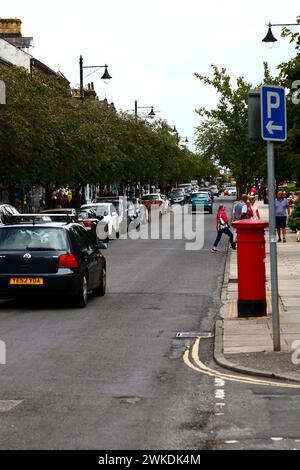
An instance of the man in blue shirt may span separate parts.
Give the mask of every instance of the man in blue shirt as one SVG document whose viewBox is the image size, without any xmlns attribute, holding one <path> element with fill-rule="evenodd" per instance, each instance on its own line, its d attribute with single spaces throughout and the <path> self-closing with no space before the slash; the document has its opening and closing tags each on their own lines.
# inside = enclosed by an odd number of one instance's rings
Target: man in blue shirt
<svg viewBox="0 0 300 470">
<path fill-rule="evenodd" d="M 277 197 L 275 200 L 275 210 L 276 226 L 278 237 L 278 242 L 279 242 L 283 241 L 285 244 L 286 240 L 286 228 L 287 214 L 289 217 L 290 213 L 290 208 L 287 200 L 284 196 L 282 191 L 277 192 Z M 282 240 L 281 237 L 281 229 L 282 231 Z"/>
</svg>

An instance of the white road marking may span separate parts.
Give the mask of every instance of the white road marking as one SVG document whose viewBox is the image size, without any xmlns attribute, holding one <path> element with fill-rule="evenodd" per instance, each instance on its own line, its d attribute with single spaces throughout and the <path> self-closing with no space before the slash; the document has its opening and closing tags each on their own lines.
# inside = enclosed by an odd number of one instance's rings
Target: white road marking
<svg viewBox="0 0 300 470">
<path fill-rule="evenodd" d="M 225 443 L 229 444 L 238 443 L 238 441 L 236 440 L 227 440 L 229 441 L 225 441 Z"/>
<path fill-rule="evenodd" d="M 224 387 L 225 383 L 225 381 L 221 378 L 215 378 L 215 386 L 218 387 Z"/>
<path fill-rule="evenodd" d="M 281 437 L 271 437 L 271 440 L 276 441 L 280 441 L 284 439 Z"/>
<path fill-rule="evenodd" d="M 6 412 L 11 410 L 17 406 L 24 401 L 22 400 L 0 400 L 0 412 Z"/>
<path fill-rule="evenodd" d="M 223 389 L 218 389 L 216 390 L 215 391 L 215 398 L 224 400 L 225 398 L 225 390 Z"/>
</svg>

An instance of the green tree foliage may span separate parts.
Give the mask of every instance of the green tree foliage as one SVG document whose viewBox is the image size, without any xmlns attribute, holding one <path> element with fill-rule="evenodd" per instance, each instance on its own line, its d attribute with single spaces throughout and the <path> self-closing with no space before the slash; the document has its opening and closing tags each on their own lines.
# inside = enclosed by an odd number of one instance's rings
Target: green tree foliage
<svg viewBox="0 0 300 470">
<path fill-rule="evenodd" d="M 189 180 L 196 177 L 204 166 L 202 159 L 176 143 L 176 139 L 163 129 L 159 122 L 149 124 L 139 118 L 135 120 L 130 114 L 117 114 L 114 110 L 104 108 L 88 102 L 83 104 L 70 96 L 70 91 L 54 78 L 48 78 L 36 72 L 30 73 L 21 68 L 0 66 L 0 78 L 6 83 L 7 95 L 7 104 L 0 107 L 0 149 L 1 161 L 0 184 L 23 188 L 40 185 L 50 189 L 60 186 L 80 187 L 84 183 L 121 183 L 126 184 L 136 182 L 167 184 L 171 182 Z"/>
<path fill-rule="evenodd" d="M 288 90 L 287 101 L 288 139 L 280 148 L 280 162 L 278 162 L 279 168 L 283 165 L 284 167 L 284 173 L 279 175 L 281 180 L 288 179 L 294 179 L 300 182 L 300 32 L 293 32 L 287 28 L 284 28 L 281 36 L 289 38 L 291 43 L 294 45 L 297 52 L 296 56 L 289 61 L 278 66 L 280 84 Z M 300 27 L 300 16 L 296 18 Z"/>
<path fill-rule="evenodd" d="M 196 112 L 204 119 L 197 129 L 197 146 L 204 157 L 210 161 L 214 161 L 231 169 L 238 183 L 240 192 L 244 192 L 247 185 L 251 184 L 254 177 L 265 172 L 265 168 L 262 149 L 249 143 L 248 134 L 248 95 L 251 85 L 242 77 L 237 78 L 235 89 L 231 84 L 231 79 L 225 68 L 219 69 L 216 65 L 212 65 L 213 72 L 212 77 L 204 76 L 197 73 L 195 75 L 202 82 L 213 87 L 218 94 L 219 98 L 216 108 L 209 110 L 202 107 Z"/>
</svg>

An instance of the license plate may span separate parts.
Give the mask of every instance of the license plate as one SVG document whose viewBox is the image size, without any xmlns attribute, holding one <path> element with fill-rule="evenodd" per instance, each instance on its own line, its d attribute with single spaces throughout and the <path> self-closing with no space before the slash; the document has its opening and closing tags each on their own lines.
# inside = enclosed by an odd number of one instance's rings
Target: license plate
<svg viewBox="0 0 300 470">
<path fill-rule="evenodd" d="M 9 283 L 11 285 L 43 285 L 43 278 L 39 277 L 12 277 L 14 278 L 10 278 Z"/>
</svg>

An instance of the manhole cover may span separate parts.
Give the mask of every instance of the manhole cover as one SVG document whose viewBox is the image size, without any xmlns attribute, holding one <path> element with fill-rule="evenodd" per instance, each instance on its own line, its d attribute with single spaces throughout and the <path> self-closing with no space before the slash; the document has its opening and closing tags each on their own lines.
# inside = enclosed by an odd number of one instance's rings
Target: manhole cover
<svg viewBox="0 0 300 470">
<path fill-rule="evenodd" d="M 177 339 L 186 338 L 197 338 L 195 337 L 209 338 L 213 337 L 213 334 L 210 332 L 178 332 L 176 333 L 176 337 Z"/>
</svg>

